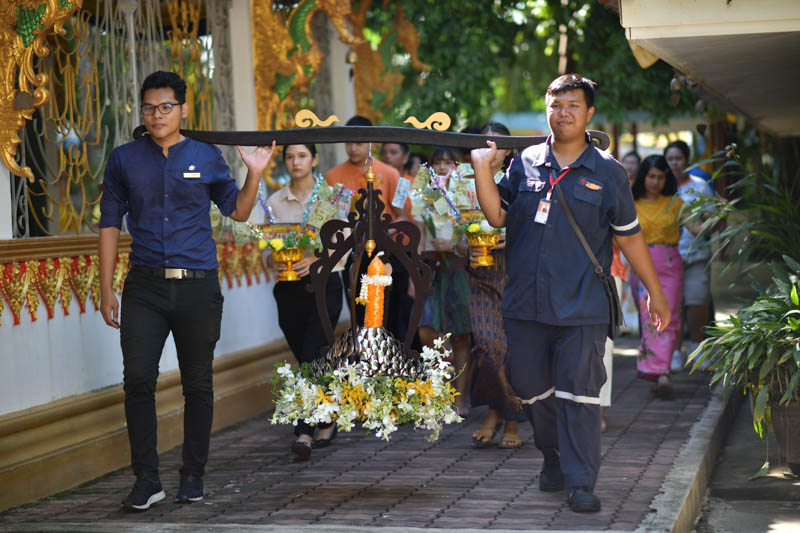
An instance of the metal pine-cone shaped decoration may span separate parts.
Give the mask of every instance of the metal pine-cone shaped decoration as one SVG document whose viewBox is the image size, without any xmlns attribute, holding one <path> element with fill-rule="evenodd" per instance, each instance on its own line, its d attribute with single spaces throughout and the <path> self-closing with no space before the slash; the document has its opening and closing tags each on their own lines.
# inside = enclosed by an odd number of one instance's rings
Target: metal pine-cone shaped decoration
<svg viewBox="0 0 800 533">
<path fill-rule="evenodd" d="M 399 341 L 392 336 L 390 332 L 382 328 L 359 328 L 355 346 L 352 339 L 352 330 L 349 329 L 340 335 L 326 354 L 313 362 L 312 367 L 313 375 L 319 377 L 345 366 L 354 365 L 358 367 L 362 376 L 371 377 L 380 375 L 390 377 L 404 377 L 412 380 L 424 377 L 424 371 L 421 360 L 417 358 L 406 358 L 403 354 L 403 348 Z"/>
</svg>

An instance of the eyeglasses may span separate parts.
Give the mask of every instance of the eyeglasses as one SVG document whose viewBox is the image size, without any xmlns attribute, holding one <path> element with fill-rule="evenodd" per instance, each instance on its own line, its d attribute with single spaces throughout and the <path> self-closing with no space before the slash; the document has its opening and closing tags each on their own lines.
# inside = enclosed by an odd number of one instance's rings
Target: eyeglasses
<svg viewBox="0 0 800 533">
<path fill-rule="evenodd" d="M 149 104 L 145 104 L 141 106 L 141 110 L 142 114 L 147 115 L 151 115 L 155 112 L 156 108 L 161 114 L 165 115 L 171 113 L 173 107 L 181 105 L 177 102 L 172 103 L 168 102 L 164 102 L 156 106 Z"/>
</svg>

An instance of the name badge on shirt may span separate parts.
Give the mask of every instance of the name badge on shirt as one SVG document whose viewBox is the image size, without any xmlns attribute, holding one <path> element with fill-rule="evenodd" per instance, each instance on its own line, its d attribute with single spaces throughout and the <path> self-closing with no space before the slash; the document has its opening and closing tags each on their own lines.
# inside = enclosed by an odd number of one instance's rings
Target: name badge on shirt
<svg viewBox="0 0 800 533">
<path fill-rule="evenodd" d="M 535 216 L 534 222 L 541 224 L 546 224 L 548 217 L 551 204 L 550 200 L 543 198 L 539 202 Z"/>
<path fill-rule="evenodd" d="M 183 178 L 186 179 L 197 179 L 201 178 L 201 173 L 199 172 L 195 172 L 195 165 L 190 165 L 188 168 L 188 172 L 183 172 Z"/>
</svg>

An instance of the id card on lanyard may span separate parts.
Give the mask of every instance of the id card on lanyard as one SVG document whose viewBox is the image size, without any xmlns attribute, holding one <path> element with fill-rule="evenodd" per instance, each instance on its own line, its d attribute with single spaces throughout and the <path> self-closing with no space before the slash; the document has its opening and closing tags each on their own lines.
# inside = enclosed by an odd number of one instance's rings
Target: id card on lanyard
<svg viewBox="0 0 800 533">
<path fill-rule="evenodd" d="M 551 205 L 551 195 L 555 186 L 571 169 L 568 167 L 561 172 L 558 177 L 554 181 L 554 173 L 552 169 L 550 171 L 550 176 L 549 180 L 551 187 L 544 198 L 539 201 L 534 219 L 534 223 L 546 224 L 548 218 Z"/>
</svg>

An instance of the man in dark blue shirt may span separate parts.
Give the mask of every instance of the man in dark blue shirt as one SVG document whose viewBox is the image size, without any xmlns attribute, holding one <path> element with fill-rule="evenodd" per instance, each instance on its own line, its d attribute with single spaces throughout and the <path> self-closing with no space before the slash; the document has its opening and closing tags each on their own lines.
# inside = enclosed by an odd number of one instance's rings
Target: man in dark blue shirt
<svg viewBox="0 0 800 533">
<path fill-rule="evenodd" d="M 503 180 L 496 186 L 488 166 L 497 151 L 494 142 L 488 141 L 489 148 L 472 150 L 479 203 L 490 225 L 507 228 L 506 259 L 508 281 L 503 293 L 502 312 L 508 343 L 506 370 L 510 383 L 521 400 L 534 429 L 534 442 L 545 458 L 539 481 L 540 491 L 560 491 L 567 485 L 569 506 L 576 512 L 594 512 L 600 510 L 600 500 L 593 494 L 600 463 L 600 436 L 599 391 L 606 378 L 602 359 L 609 320 L 609 303 L 602 283 L 560 204 L 559 190 L 604 272 L 609 276 L 613 238 L 649 290 L 652 321 L 662 330 L 670 321 L 670 311 L 640 229 L 626 174 L 620 163 L 593 146 L 585 130 L 594 110 L 594 82 L 572 73 L 553 80 L 546 93 L 547 117 L 552 134 L 544 144 L 528 147 L 514 160 Z"/>
<path fill-rule="evenodd" d="M 138 479 L 123 506 L 142 510 L 165 497 L 159 478 L 158 467 L 155 391 L 160 357 L 168 334 L 172 332 L 176 347 L 185 402 L 184 417 L 184 439 L 179 491 L 175 500 L 181 503 L 203 500 L 203 473 L 208 456 L 213 410 L 212 362 L 215 344 L 219 338 L 223 299 L 218 282 L 216 250 L 209 217 L 210 201 L 216 203 L 222 213 L 238 221 L 247 221 L 256 197 L 258 182 L 276 147 L 260 147 L 248 154 L 238 148 L 249 173 L 240 191 L 217 147 L 186 138 L 180 132 L 181 120 L 187 116 L 186 84 L 177 74 L 158 71 L 146 78 L 141 89 L 141 112 L 148 134 L 113 150 L 107 164 L 103 184 L 99 238 L 101 312 L 108 326 L 120 329 L 124 371 L 125 407 L 133 471 Z M 133 240 L 131 257 L 132 268 L 124 284 L 121 310 L 111 285 L 123 216 Z"/>
</svg>

